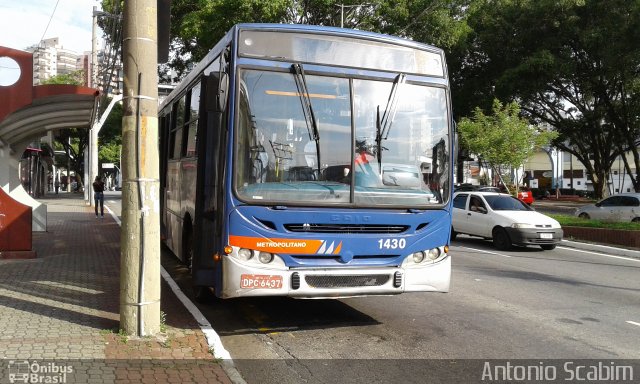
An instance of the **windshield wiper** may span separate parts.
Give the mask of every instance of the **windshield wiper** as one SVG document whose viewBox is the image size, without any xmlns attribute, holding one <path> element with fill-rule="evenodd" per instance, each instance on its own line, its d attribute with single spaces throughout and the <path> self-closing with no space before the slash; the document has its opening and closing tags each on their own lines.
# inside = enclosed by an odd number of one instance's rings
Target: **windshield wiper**
<svg viewBox="0 0 640 384">
<path fill-rule="evenodd" d="M 387 139 L 394 119 L 397 111 L 398 91 L 400 84 L 405 83 L 406 79 L 406 74 L 400 73 L 395 77 L 382 118 L 380 115 L 380 106 L 377 107 L 376 124 L 376 135 L 377 155 L 379 166 L 379 171 L 382 172 L 382 149 L 381 141 Z"/>
<path fill-rule="evenodd" d="M 320 139 L 317 121 L 315 117 L 306 83 L 303 65 L 299 63 L 294 63 L 291 67 L 299 94 L 301 102 L 306 125 L 308 130 L 309 138 L 315 141 L 316 145 L 316 158 L 318 173 L 318 181 L 320 178 L 321 167 L 320 154 Z"/>
</svg>

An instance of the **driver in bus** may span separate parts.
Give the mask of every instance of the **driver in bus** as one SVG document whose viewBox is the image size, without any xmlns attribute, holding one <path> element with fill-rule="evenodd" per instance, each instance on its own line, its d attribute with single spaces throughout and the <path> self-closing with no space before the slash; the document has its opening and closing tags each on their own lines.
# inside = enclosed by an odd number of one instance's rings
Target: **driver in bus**
<svg viewBox="0 0 640 384">
<path fill-rule="evenodd" d="M 372 153 L 367 144 L 366 140 L 356 140 L 356 156 L 354 164 L 355 185 L 365 187 L 379 187 L 381 181 L 378 173 L 371 164 L 371 160 L 375 160 L 375 155 Z"/>
</svg>

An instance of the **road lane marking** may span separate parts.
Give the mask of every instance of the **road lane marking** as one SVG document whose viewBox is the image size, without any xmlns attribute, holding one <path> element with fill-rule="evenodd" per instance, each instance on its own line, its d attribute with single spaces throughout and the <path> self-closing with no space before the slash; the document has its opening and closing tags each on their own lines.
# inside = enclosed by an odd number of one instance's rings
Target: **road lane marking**
<svg viewBox="0 0 640 384">
<path fill-rule="evenodd" d="M 627 323 L 632 324 L 638 326 L 640 326 L 640 323 L 632 321 L 626 321 Z"/>
<path fill-rule="evenodd" d="M 105 209 L 106 208 L 108 212 L 116 222 L 119 226 L 121 226 L 121 222 L 117 215 L 107 206 L 109 205 L 105 205 Z"/>
<path fill-rule="evenodd" d="M 468 249 L 479 252 L 484 253 L 492 254 L 495 255 L 510 258 L 511 256 L 490 251 L 486 251 L 486 250 L 472 248 L 463 246 L 458 246 L 461 248 Z"/>
<path fill-rule="evenodd" d="M 587 251 L 569 247 L 564 247 L 560 246 L 556 249 L 561 249 L 578 252 L 586 253 L 601 256 L 619 259 L 630 261 L 640 262 L 640 259 L 611 255 L 591 251 Z"/>
</svg>

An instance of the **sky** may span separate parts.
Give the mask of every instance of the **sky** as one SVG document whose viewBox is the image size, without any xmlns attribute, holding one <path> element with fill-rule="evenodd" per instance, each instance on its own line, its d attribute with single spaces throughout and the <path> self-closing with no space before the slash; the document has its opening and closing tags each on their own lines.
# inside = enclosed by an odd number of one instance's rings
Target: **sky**
<svg viewBox="0 0 640 384">
<path fill-rule="evenodd" d="M 101 11 L 100 0 L 0 0 L 0 46 L 23 50 L 29 46 L 36 44 L 42 39 L 58 37 L 59 43 L 63 48 L 81 53 L 91 50 L 92 30 L 92 14 L 94 5 Z M 6 67 L 11 64 L 0 58 L 0 84 L 2 78 L 7 76 L 11 69 Z M 98 29 L 98 37 L 102 36 L 102 31 Z"/>
</svg>

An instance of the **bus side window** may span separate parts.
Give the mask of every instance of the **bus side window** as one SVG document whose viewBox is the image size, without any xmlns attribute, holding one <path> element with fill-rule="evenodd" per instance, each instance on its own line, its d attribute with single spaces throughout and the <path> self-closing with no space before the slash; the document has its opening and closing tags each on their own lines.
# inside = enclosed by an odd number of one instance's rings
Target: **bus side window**
<svg viewBox="0 0 640 384">
<path fill-rule="evenodd" d="M 197 83 L 189 92 L 187 114 L 187 118 L 184 135 L 184 148 L 186 157 L 193 157 L 197 156 L 197 131 L 199 116 L 201 84 Z"/>
<path fill-rule="evenodd" d="M 197 156 L 197 142 L 196 144 L 197 136 L 197 128 L 198 120 L 196 120 L 191 122 L 186 130 L 186 157 L 193 157 Z"/>
<path fill-rule="evenodd" d="M 174 145 L 170 148 L 171 154 L 170 159 L 178 159 L 184 155 L 183 144 L 184 140 L 183 135 L 183 129 L 185 118 L 185 108 L 186 96 L 182 96 L 178 101 L 173 107 L 173 113 L 175 121 L 173 123 L 170 142 Z"/>
<path fill-rule="evenodd" d="M 182 129 L 180 128 L 173 131 L 172 130 L 171 137 L 171 141 L 173 142 L 173 146 L 170 149 L 171 152 L 170 157 L 172 159 L 179 159 L 181 154 L 182 140 Z"/>
</svg>

